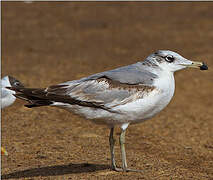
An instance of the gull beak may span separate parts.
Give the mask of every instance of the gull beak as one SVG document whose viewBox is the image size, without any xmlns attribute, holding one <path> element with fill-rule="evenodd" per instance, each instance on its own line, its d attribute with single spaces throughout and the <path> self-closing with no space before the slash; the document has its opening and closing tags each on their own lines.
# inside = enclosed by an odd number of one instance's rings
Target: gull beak
<svg viewBox="0 0 213 180">
<path fill-rule="evenodd" d="M 191 61 L 191 64 L 181 64 L 181 65 L 192 68 L 199 68 L 201 70 L 208 70 L 208 68 L 207 64 L 206 64 L 203 62 L 201 62 Z"/>
</svg>

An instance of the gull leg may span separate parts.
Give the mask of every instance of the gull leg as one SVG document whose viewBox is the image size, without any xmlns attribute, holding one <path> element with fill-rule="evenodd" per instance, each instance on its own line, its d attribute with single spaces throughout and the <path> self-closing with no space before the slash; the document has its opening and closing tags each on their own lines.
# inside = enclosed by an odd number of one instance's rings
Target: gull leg
<svg viewBox="0 0 213 180">
<path fill-rule="evenodd" d="M 126 154 L 125 149 L 125 138 L 126 128 L 124 131 L 122 128 L 122 131 L 120 135 L 120 145 L 122 157 L 122 168 L 123 172 L 131 172 L 129 171 L 136 172 L 143 172 L 140 170 L 136 170 L 127 168 Z"/>
<path fill-rule="evenodd" d="M 110 133 L 109 140 L 110 146 L 111 160 L 111 166 L 112 170 L 119 172 L 123 172 L 123 169 L 122 168 L 118 168 L 116 165 L 115 158 L 114 147 L 115 143 L 115 139 L 113 138 L 114 128 L 114 127 L 110 129 Z"/>
<path fill-rule="evenodd" d="M 122 168 L 125 173 L 127 170 L 127 163 L 126 159 L 125 144 L 125 136 L 126 130 L 122 130 L 121 134 L 120 135 L 120 145 L 122 157 Z"/>
<path fill-rule="evenodd" d="M 118 168 L 116 165 L 115 158 L 114 147 L 115 143 L 115 139 L 113 138 L 114 128 L 112 128 L 110 129 L 109 142 L 110 146 L 111 160 L 111 166 L 112 170 L 119 172 L 126 172 L 130 171 L 137 172 L 141 172 L 140 170 L 136 170 L 127 168 L 126 154 L 125 149 L 125 133 L 127 131 L 122 129 L 122 131 L 120 135 L 120 145 L 122 157 L 122 168 Z"/>
<path fill-rule="evenodd" d="M 116 167 L 115 158 L 114 149 L 115 139 L 113 138 L 114 128 L 114 127 L 110 129 L 110 133 L 109 140 L 110 146 L 111 160 L 111 164 L 112 170 L 116 170 L 117 168 Z"/>
</svg>

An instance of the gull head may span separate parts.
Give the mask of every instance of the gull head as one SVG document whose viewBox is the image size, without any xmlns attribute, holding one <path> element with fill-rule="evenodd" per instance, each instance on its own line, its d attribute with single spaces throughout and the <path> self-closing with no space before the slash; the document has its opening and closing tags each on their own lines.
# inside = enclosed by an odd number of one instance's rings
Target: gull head
<svg viewBox="0 0 213 180">
<path fill-rule="evenodd" d="M 160 69 L 165 70 L 170 72 L 174 72 L 182 69 L 191 67 L 192 68 L 198 68 L 201 70 L 206 70 L 208 69 L 207 65 L 203 62 L 198 62 L 187 59 L 176 53 L 172 51 L 166 50 L 159 50 L 149 56 L 148 56 L 146 60 L 156 66 L 157 65 Z"/>
<path fill-rule="evenodd" d="M 11 87 L 24 87 L 24 85 L 18 80 L 11 76 L 8 76 L 8 79 Z"/>
<path fill-rule="evenodd" d="M 18 80 L 11 76 L 6 76 L 1 79 L 1 84 L 2 90 L 4 87 L 4 91 L 7 91 L 11 93 L 12 94 L 16 94 L 14 93 L 16 92 L 9 89 L 5 89 L 8 87 L 24 87 L 22 83 Z"/>
</svg>

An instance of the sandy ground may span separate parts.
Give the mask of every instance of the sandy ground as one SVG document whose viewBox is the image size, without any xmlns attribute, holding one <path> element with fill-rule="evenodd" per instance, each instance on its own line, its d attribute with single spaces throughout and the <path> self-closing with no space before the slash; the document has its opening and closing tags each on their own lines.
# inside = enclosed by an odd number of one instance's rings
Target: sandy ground
<svg viewBox="0 0 213 180">
<path fill-rule="evenodd" d="M 211 68 L 213 64 L 212 42 L 213 38 L 213 3 L 175 3 L 135 2 L 117 3 L 78 2 L 42 3 L 2 2 L 2 76 L 11 75 L 22 81 L 28 87 L 44 87 L 66 81 L 80 78 L 91 74 L 134 63 L 143 59 L 151 53 L 159 49 L 169 49 L 178 52 L 187 58 L 204 61 L 210 66 L 210 71 L 200 71 L 196 69 L 185 70 L 176 74 L 176 90 L 174 98 L 167 108 L 154 118 L 141 124 L 130 126 L 127 131 L 127 140 L 126 145 L 128 165 L 137 169 L 142 169 L 143 173 L 121 173 L 110 171 L 110 158 L 108 140 L 109 130 L 105 127 L 99 126 L 63 110 L 45 107 L 30 109 L 23 106 L 24 102 L 19 100 L 12 106 L 2 111 L 2 144 L 7 150 L 10 156 L 2 158 L 2 179 L 124 179 L 169 180 L 174 179 L 213 180 L 213 72 Z M 116 145 L 116 158 L 120 166 L 120 158 L 119 145 L 117 140 Z M 116 129 L 117 136 L 120 130 Z"/>
</svg>

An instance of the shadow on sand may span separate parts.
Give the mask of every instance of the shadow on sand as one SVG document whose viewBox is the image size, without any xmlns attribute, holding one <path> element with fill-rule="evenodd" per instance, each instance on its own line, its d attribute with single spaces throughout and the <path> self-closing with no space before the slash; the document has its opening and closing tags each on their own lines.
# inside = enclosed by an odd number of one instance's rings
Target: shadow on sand
<svg viewBox="0 0 213 180">
<path fill-rule="evenodd" d="M 1 176 L 2 179 L 19 178 L 35 177 L 40 176 L 53 176 L 77 173 L 93 172 L 107 169 L 111 168 L 107 165 L 97 164 L 90 164 L 86 163 L 78 164 L 71 164 L 73 163 L 66 165 L 59 165 L 51 166 L 36 168 L 29 169 L 21 171 L 17 171 L 12 173 L 6 174 Z"/>
</svg>

